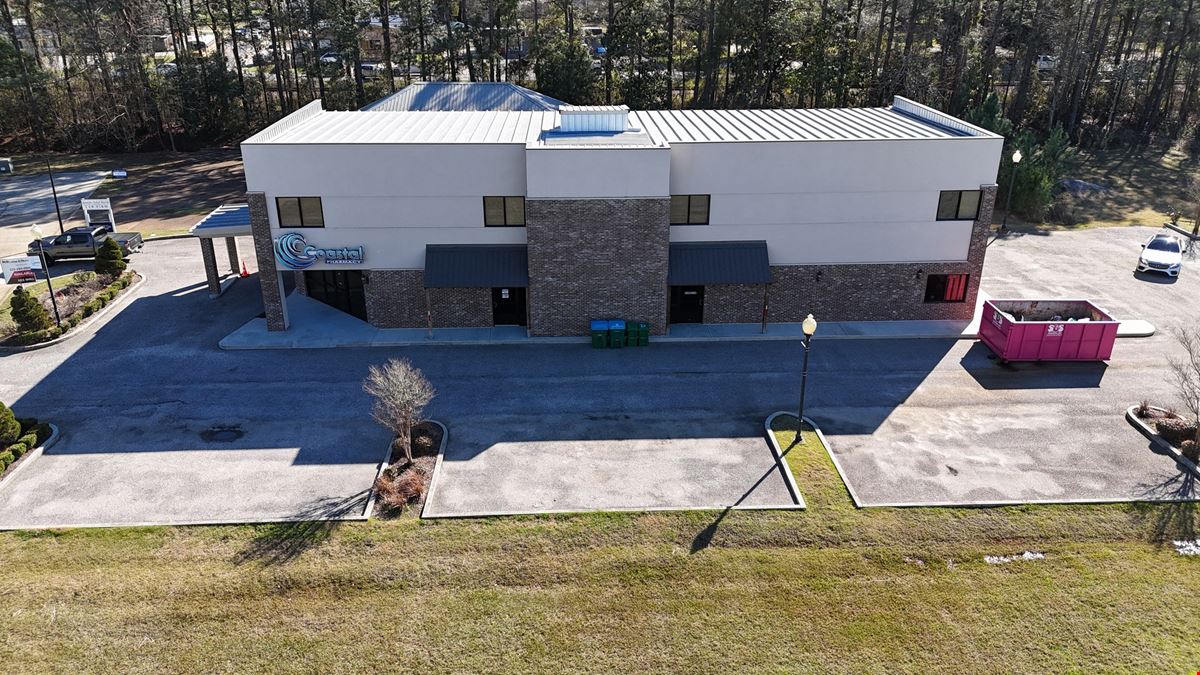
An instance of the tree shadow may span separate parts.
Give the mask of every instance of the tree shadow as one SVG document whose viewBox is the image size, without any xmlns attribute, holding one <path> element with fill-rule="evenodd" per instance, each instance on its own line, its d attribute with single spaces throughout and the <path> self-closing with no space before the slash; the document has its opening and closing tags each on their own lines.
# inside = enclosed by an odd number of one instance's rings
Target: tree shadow
<svg viewBox="0 0 1200 675">
<path fill-rule="evenodd" d="M 233 558 L 234 564 L 239 565 L 256 562 L 266 566 L 284 565 L 294 561 L 307 551 L 323 544 L 342 523 L 344 517 L 355 512 L 361 512 L 370 490 L 364 490 L 348 497 L 323 499 L 297 514 L 295 521 L 272 523 L 261 527 L 258 535 L 247 547 Z"/>
<path fill-rule="evenodd" d="M 1153 518 L 1152 541 L 1160 545 L 1176 540 L 1194 540 L 1197 536 L 1197 500 L 1200 496 L 1195 476 L 1189 471 L 1183 470 L 1154 484 L 1139 484 L 1143 497 L 1156 500 L 1174 500 L 1157 503 L 1142 503 L 1135 505 L 1136 512 L 1141 520 L 1145 521 Z"/>
</svg>

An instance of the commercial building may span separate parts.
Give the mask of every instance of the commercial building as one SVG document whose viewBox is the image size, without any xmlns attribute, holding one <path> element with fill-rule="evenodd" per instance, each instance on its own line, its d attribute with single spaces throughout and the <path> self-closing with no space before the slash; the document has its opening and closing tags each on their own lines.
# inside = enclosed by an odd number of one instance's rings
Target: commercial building
<svg viewBox="0 0 1200 675">
<path fill-rule="evenodd" d="M 679 323 L 797 322 L 810 312 L 827 321 L 965 319 L 973 312 L 991 219 L 1002 137 L 898 96 L 890 107 L 869 109 L 629 111 L 622 106 L 559 106 L 542 110 L 407 111 L 381 106 L 371 110 L 332 112 L 314 102 L 242 143 L 251 221 L 269 330 L 289 328 L 285 294 L 290 287 L 379 327 L 464 327 L 521 324 L 534 336 L 584 335 L 591 319 L 618 318 L 647 321 L 660 334 Z"/>
</svg>

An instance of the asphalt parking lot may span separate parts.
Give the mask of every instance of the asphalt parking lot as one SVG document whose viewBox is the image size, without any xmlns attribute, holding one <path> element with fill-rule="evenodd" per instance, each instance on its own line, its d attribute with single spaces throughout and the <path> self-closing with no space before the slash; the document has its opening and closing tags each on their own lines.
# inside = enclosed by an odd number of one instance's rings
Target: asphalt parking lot
<svg viewBox="0 0 1200 675">
<path fill-rule="evenodd" d="M 457 430 L 492 419 L 521 419 L 534 428 L 540 420 L 585 415 L 604 421 L 651 416 L 688 426 L 724 419 L 739 429 L 756 428 L 769 413 L 797 406 L 800 352 L 792 342 L 658 344 L 647 349 L 594 351 L 584 345 L 440 346 L 404 348 L 222 352 L 216 342 L 261 311 L 256 279 L 238 281 L 220 300 L 208 301 L 195 240 L 150 242 L 133 263 L 150 278 L 119 316 L 69 342 L 38 351 L 0 356 L 0 397 L 20 414 L 52 420 L 64 430 L 63 441 L 37 463 L 62 458 L 62 472 L 25 470 L 28 482 L 0 486 L 0 517 L 10 527 L 39 525 L 38 509 L 74 524 L 143 522 L 152 505 L 164 522 L 312 516 L 314 506 L 350 503 L 366 489 L 387 437 L 369 418 L 369 402 L 359 386 L 368 366 L 394 356 L 410 357 L 440 391 L 428 414 L 448 426 L 453 445 Z M 1124 408 L 1144 398 L 1169 404 L 1175 400 L 1164 368 L 1175 346 L 1163 330 L 1153 338 L 1121 340 L 1109 365 L 1064 364 L 1002 368 L 969 340 L 821 340 L 818 331 L 811 358 L 806 412 L 821 424 L 862 503 L 979 503 L 1014 500 L 1187 498 L 1179 470 L 1121 418 Z M 1169 284 L 1133 276 L 1138 246 L 1150 229 L 1113 229 L 1039 236 L 1027 235 L 998 242 L 990 249 L 984 287 L 994 295 L 1070 295 L 1094 298 L 1120 317 L 1146 318 L 1162 329 L 1197 315 L 1196 263 L 1188 260 L 1180 280 Z M 237 425 L 246 435 L 223 444 L 204 442 L 202 431 Z M 261 458 L 260 471 L 230 463 Z M 142 470 L 147 461 L 165 462 L 163 472 Z M 613 427 L 595 432 L 603 438 L 621 438 Z M 141 498 L 142 508 L 116 508 Z"/>
<path fill-rule="evenodd" d="M 991 245 L 986 262 L 983 289 L 996 298 L 1090 298 L 1121 319 L 1147 319 L 1159 329 L 1155 337 L 1119 339 L 1110 363 L 998 364 L 983 345 L 968 340 L 948 345 L 938 360 L 916 383 L 902 375 L 891 397 L 895 401 L 866 416 L 862 406 L 821 406 L 814 415 L 830 431 L 836 459 L 860 505 L 923 504 L 967 504 L 1196 498 L 1192 484 L 1170 458 L 1159 454 L 1123 418 L 1124 409 L 1144 399 L 1171 406 L 1176 400 L 1166 373 L 1167 356 L 1177 350 L 1168 329 L 1194 319 L 1200 309 L 1200 272 L 1194 254 L 1187 257 L 1184 271 L 1178 279 L 1133 273 L 1141 244 L 1155 230 L 1150 228 L 1109 228 L 1044 235 L 1017 235 Z M 882 374 L 882 386 L 890 388 L 895 372 Z"/>
<path fill-rule="evenodd" d="M 799 505 L 789 490 L 783 470 L 764 441 L 762 425 L 746 420 L 680 420 L 666 415 L 599 415 L 480 418 L 456 424 L 422 514 L 426 517 L 542 513 L 569 511 L 704 508 L 793 508 Z"/>
</svg>

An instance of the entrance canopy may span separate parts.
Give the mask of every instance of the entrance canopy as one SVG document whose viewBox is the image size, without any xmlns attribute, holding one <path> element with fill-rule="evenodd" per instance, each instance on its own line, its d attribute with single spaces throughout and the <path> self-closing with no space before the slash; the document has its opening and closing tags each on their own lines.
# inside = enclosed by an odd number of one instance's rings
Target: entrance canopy
<svg viewBox="0 0 1200 675">
<path fill-rule="evenodd" d="M 769 284 L 771 280 L 766 241 L 725 241 L 721 242 L 674 242 L 670 244 L 668 282 L 672 286 L 698 286 L 728 284 Z"/>
<path fill-rule="evenodd" d="M 425 288 L 523 288 L 529 285 L 527 246 L 522 244 L 444 245 L 426 245 L 424 284 Z"/>
<path fill-rule="evenodd" d="M 252 234 L 250 222 L 250 212 L 247 204 L 227 204 L 219 207 L 207 215 L 188 231 L 198 238 L 210 238 L 244 236 L 248 236 Z"/>
</svg>

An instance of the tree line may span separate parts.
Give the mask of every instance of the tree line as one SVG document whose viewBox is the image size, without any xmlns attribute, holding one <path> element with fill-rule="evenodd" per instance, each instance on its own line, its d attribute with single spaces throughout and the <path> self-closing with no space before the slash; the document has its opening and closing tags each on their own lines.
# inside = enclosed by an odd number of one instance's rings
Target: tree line
<svg viewBox="0 0 1200 675">
<path fill-rule="evenodd" d="M 0 0 L 0 130 L 12 148 L 96 150 L 181 149 L 238 141 L 317 97 L 330 109 L 353 109 L 416 80 L 514 81 L 571 103 L 625 103 L 634 109 L 881 106 L 898 93 L 956 115 L 977 114 L 994 97 L 989 114 L 1008 121 L 1011 133 L 1029 132 L 1044 140 L 1056 128 L 1074 145 L 1142 144 L 1181 139 L 1196 144 L 1200 55 L 1195 0 Z"/>
</svg>

